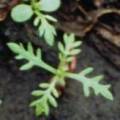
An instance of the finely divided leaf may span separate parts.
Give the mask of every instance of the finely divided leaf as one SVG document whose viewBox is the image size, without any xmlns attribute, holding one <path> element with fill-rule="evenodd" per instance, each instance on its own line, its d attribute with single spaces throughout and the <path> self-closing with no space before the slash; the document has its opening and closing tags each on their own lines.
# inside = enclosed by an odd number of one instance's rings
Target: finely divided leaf
<svg viewBox="0 0 120 120">
<path fill-rule="evenodd" d="M 38 86 L 43 90 L 36 90 L 32 92 L 32 95 L 36 97 L 37 97 L 37 99 L 33 101 L 30 105 L 31 107 L 35 107 L 36 111 L 36 115 L 39 116 L 43 114 L 45 114 L 47 116 L 49 113 L 50 106 L 55 107 L 57 107 L 57 103 L 56 99 L 59 95 L 59 94 L 55 87 L 55 84 L 53 84 L 54 82 L 50 84 L 46 83 L 42 83 Z"/>
<path fill-rule="evenodd" d="M 26 70 L 30 69 L 34 66 L 38 64 L 39 66 L 39 63 L 42 67 L 41 53 L 41 50 L 39 49 L 38 48 L 36 54 L 34 54 L 34 51 L 32 46 L 31 43 L 28 43 L 27 47 L 27 51 L 25 48 L 23 45 L 24 44 L 19 44 L 19 45 L 15 43 L 8 43 L 8 46 L 12 51 L 13 52 L 17 54 L 16 57 L 16 59 L 20 60 L 23 59 L 28 60 L 28 62 L 26 64 L 22 65 L 20 69 L 22 70 Z"/>
<path fill-rule="evenodd" d="M 64 39 L 64 43 L 63 45 L 60 41 L 58 44 L 58 48 L 61 54 L 62 55 L 58 55 L 61 57 L 61 56 L 65 57 L 65 58 L 67 62 L 71 62 L 72 61 L 74 56 L 75 56 L 81 52 L 80 48 L 79 48 L 81 44 L 81 41 L 75 41 L 75 35 L 73 34 L 64 34 L 63 39 Z"/>
<path fill-rule="evenodd" d="M 54 37 L 56 36 L 56 32 L 55 27 L 50 24 L 44 19 L 41 20 L 41 26 L 40 24 L 38 31 L 39 29 L 39 35 L 44 37 L 47 43 L 51 46 L 54 44 Z"/>
<path fill-rule="evenodd" d="M 93 71 L 93 68 L 87 68 L 78 74 L 73 74 L 75 73 L 69 74 L 69 77 L 75 79 L 79 81 L 83 84 L 83 88 L 85 96 L 90 96 L 90 90 L 92 89 L 96 95 L 101 95 L 107 99 L 112 100 L 113 100 L 113 98 L 112 94 L 109 89 L 110 87 L 110 85 L 105 85 L 101 83 L 100 83 L 103 78 L 103 75 L 99 75 L 92 78 L 89 78 L 87 75 Z"/>
</svg>

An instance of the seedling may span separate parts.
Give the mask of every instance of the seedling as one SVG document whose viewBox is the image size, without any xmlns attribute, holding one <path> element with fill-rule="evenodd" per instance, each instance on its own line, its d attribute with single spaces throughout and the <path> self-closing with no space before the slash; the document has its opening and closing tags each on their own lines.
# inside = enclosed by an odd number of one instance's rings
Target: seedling
<svg viewBox="0 0 120 120">
<path fill-rule="evenodd" d="M 109 89 L 110 87 L 110 85 L 105 85 L 99 82 L 101 82 L 103 78 L 103 75 L 100 75 L 93 77 L 86 76 L 93 72 L 93 68 L 91 67 L 86 68 L 80 72 L 78 73 L 70 72 L 69 70 L 69 66 L 72 61 L 76 55 L 78 55 L 81 51 L 79 47 L 80 47 L 81 43 L 80 41 L 76 41 L 75 38 L 74 34 L 69 34 L 71 35 L 65 34 L 64 33 L 63 41 L 64 43 L 59 42 L 58 44 L 59 54 L 58 53 L 59 61 L 60 61 L 58 66 L 59 67 L 55 68 L 45 62 L 44 61 L 42 58 L 42 54 L 41 49 L 37 48 L 36 52 L 31 44 L 32 43 L 28 43 L 27 48 L 24 47 L 23 44 L 12 43 L 8 43 L 8 47 L 12 50 L 12 52 L 16 54 L 16 59 L 19 60 L 25 59 L 27 62 L 26 64 L 21 66 L 20 69 L 23 70 L 28 70 L 35 66 L 40 67 L 50 72 L 53 76 L 50 81 L 49 83 L 43 83 L 39 84 L 39 86 L 38 90 L 33 91 L 32 94 L 35 98 L 36 99 L 31 102 L 30 106 L 35 108 L 35 114 L 38 116 L 45 114 L 44 115 L 48 116 L 50 112 L 50 106 L 55 107 L 59 106 L 56 99 L 60 97 L 60 92 L 58 88 L 62 86 L 63 87 L 65 87 L 66 82 L 66 78 L 70 78 L 71 79 L 76 80 L 82 84 L 83 86 L 84 95 L 87 97 L 90 96 L 90 89 L 92 89 L 94 91 L 95 95 L 100 95 L 106 98 L 106 99 L 113 100 L 113 97 Z"/>
<path fill-rule="evenodd" d="M 47 43 L 52 46 L 53 45 L 56 34 L 56 31 L 54 25 L 51 24 L 51 22 L 53 23 L 58 21 L 53 17 L 50 15 L 44 13 L 47 12 L 53 12 L 57 10 L 60 6 L 61 3 L 60 0 L 51 0 L 53 1 L 49 0 L 27 0 L 27 1 L 23 3 L 23 2 L 20 4 L 14 7 L 11 12 L 11 16 L 14 21 L 17 22 L 21 23 L 22 22 L 27 22 L 25 21 L 32 19 L 30 18 L 34 17 L 33 25 L 37 27 L 40 38 L 41 37 L 43 36 Z"/>
</svg>

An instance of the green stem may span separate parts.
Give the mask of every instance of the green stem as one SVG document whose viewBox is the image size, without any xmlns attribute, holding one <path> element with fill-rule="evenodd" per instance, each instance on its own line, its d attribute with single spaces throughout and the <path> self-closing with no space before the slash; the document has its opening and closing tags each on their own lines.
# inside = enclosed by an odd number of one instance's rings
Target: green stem
<svg viewBox="0 0 120 120">
<path fill-rule="evenodd" d="M 56 74 L 56 72 L 57 70 L 46 63 L 42 61 L 40 62 L 39 60 L 39 64 L 37 61 L 35 65 L 40 67 L 54 74 Z"/>
<path fill-rule="evenodd" d="M 22 53 L 20 54 L 23 54 L 24 58 L 30 62 L 34 63 L 34 65 L 42 68 L 54 74 L 56 74 L 56 72 L 57 70 L 51 66 L 46 63 L 42 60 L 38 58 L 33 55 L 31 56 L 29 52 L 25 52 L 24 50 L 20 52 Z"/>
<path fill-rule="evenodd" d="M 86 76 L 85 78 L 82 74 L 80 75 L 79 73 L 80 79 L 78 78 L 78 74 L 71 73 L 67 73 L 66 76 L 66 77 L 71 78 L 83 83 L 86 79 Z"/>
<path fill-rule="evenodd" d="M 55 77 L 53 77 L 50 84 L 49 88 L 45 91 L 44 97 L 48 97 L 51 93 L 53 90 L 53 88 L 55 88 L 57 82 L 57 78 Z"/>
<path fill-rule="evenodd" d="M 40 12 L 40 2 L 39 4 L 40 1 L 35 0 L 31 0 L 31 6 L 33 10 L 33 12 L 38 11 Z"/>
<path fill-rule="evenodd" d="M 36 11 L 35 9 L 34 14 L 40 18 L 38 19 L 45 19 L 44 15 L 37 10 Z"/>
</svg>

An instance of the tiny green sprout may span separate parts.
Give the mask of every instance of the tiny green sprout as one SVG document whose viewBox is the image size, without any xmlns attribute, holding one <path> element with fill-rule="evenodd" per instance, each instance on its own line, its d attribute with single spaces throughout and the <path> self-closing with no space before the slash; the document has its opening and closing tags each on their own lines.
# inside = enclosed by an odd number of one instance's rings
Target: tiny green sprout
<svg viewBox="0 0 120 120">
<path fill-rule="evenodd" d="M 39 36 L 44 38 L 49 45 L 52 46 L 54 44 L 54 40 L 56 35 L 56 31 L 55 27 L 51 23 L 57 22 L 57 20 L 53 17 L 50 15 L 43 13 L 46 12 L 53 12 L 57 10 L 60 6 L 61 5 L 61 1 L 59 0 L 32 0 L 24 3 L 24 2 L 20 4 L 19 4 L 12 9 L 11 14 L 12 19 L 16 22 L 20 23 L 25 22 L 29 20 L 33 17 L 34 18 L 33 23 L 34 26 L 37 27 Z"/>
<path fill-rule="evenodd" d="M 79 54 L 81 51 L 80 47 L 81 43 L 81 41 L 76 41 L 75 38 L 74 34 L 64 34 L 63 41 L 63 43 L 59 42 L 58 44 L 59 54 L 58 53 L 59 61 L 60 61 L 57 68 L 55 68 L 45 62 L 44 61 L 42 58 L 42 54 L 41 49 L 34 50 L 34 49 L 31 44 L 32 43 L 28 43 L 27 48 L 24 47 L 23 44 L 12 43 L 8 43 L 8 46 L 11 50 L 13 52 L 16 54 L 16 59 L 19 60 L 25 59 L 27 61 L 26 64 L 23 65 L 19 68 L 22 70 L 28 70 L 35 66 L 40 67 L 50 72 L 53 76 L 50 81 L 49 83 L 43 83 L 39 84 L 38 90 L 34 90 L 32 93 L 32 96 L 36 98 L 31 102 L 30 106 L 35 108 L 35 112 L 36 116 L 44 115 L 48 116 L 50 112 L 50 107 L 56 107 L 58 106 L 57 99 L 58 98 L 60 97 L 60 91 L 58 91 L 58 86 L 61 87 L 65 87 L 66 82 L 66 78 L 71 78 L 74 80 L 76 80 L 82 84 L 83 86 L 84 95 L 87 97 L 90 96 L 90 91 L 91 89 L 94 91 L 95 95 L 100 95 L 106 98 L 106 99 L 113 100 L 113 98 L 112 94 L 109 89 L 110 87 L 110 85 L 105 85 L 101 83 L 102 79 L 103 79 L 103 75 L 98 75 L 94 77 L 88 77 L 89 74 L 93 72 L 93 68 L 91 67 L 86 68 L 80 72 L 76 73 L 72 72 L 70 72 L 69 68 L 69 64 L 71 63 L 75 56 Z"/>
</svg>

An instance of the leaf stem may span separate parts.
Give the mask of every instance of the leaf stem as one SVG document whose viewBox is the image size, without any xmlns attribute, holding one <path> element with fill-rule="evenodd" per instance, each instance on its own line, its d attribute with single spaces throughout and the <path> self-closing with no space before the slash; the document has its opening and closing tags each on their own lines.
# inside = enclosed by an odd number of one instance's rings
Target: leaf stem
<svg viewBox="0 0 120 120">
<path fill-rule="evenodd" d="M 40 67 L 54 74 L 56 74 L 56 72 L 57 70 L 49 65 L 42 61 L 39 61 L 38 63 L 37 61 L 35 65 Z"/>
<path fill-rule="evenodd" d="M 78 79 L 78 74 L 73 73 L 69 73 L 69 71 L 66 75 L 66 77 L 71 78 L 83 83 L 87 78 L 83 76 L 85 75 L 83 75 L 79 73 L 79 75 L 81 79 Z"/>
</svg>

